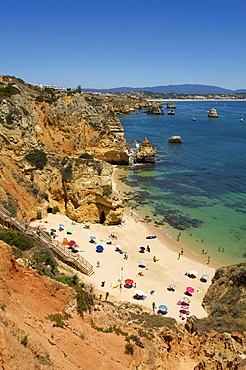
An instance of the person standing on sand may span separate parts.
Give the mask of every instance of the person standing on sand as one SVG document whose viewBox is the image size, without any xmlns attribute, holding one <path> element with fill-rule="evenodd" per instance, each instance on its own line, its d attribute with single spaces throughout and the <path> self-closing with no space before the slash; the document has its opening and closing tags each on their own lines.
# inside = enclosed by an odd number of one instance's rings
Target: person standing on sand
<svg viewBox="0 0 246 370">
<path fill-rule="evenodd" d="M 210 256 L 208 256 L 207 263 L 208 265 L 210 262 Z"/>
<path fill-rule="evenodd" d="M 101 267 L 100 266 L 100 261 L 97 261 L 97 268 Z"/>
<path fill-rule="evenodd" d="M 178 253 L 178 259 L 180 259 L 181 253 Z"/>
<path fill-rule="evenodd" d="M 154 301 L 152 304 L 153 313 L 154 312 L 155 314 L 155 308 L 156 306 Z"/>
</svg>

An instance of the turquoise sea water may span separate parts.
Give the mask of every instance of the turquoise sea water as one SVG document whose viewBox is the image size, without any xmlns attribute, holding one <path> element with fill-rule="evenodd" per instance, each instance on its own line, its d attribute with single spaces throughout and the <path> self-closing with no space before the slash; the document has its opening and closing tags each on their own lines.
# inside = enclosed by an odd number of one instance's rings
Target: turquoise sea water
<svg viewBox="0 0 246 370">
<path fill-rule="evenodd" d="M 146 136 L 157 150 L 155 165 L 133 165 L 128 168 L 126 180 L 137 191 L 141 194 L 146 204 L 143 206 L 150 216 L 156 216 L 169 227 L 170 233 L 174 238 L 178 233 L 178 226 L 181 225 L 186 229 L 182 231 L 182 241 L 192 249 L 198 251 L 205 249 L 213 259 L 218 261 L 222 264 L 230 264 L 240 262 L 246 262 L 246 102 L 210 101 L 202 102 L 174 102 L 177 106 L 174 116 L 166 115 L 162 116 L 146 115 L 143 111 L 120 117 L 121 122 L 125 130 L 126 140 L 134 146 L 133 141 L 140 143 Z M 168 138 L 174 135 L 180 135 L 184 144 L 168 144 Z M 215 107 L 219 115 L 217 119 L 207 117 L 208 111 Z M 224 248 L 224 253 L 218 251 L 219 247 Z M 240 120 L 244 112 L 244 121 Z M 192 119 L 194 113 L 196 121 Z"/>
</svg>

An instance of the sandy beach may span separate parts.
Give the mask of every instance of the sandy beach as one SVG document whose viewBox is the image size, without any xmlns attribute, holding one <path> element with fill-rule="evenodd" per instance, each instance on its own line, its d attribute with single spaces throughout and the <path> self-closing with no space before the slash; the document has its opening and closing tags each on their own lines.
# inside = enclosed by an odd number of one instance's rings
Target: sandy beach
<svg viewBox="0 0 246 370">
<path fill-rule="evenodd" d="M 107 292 L 109 293 L 108 300 L 115 300 L 143 305 L 152 311 L 154 302 L 157 310 L 160 304 L 169 307 L 166 316 L 181 320 L 179 312 L 181 308 L 180 302 L 185 298 L 190 300 L 189 309 L 190 314 L 200 318 L 208 316 L 201 304 L 215 271 L 214 267 L 207 263 L 207 258 L 199 257 L 184 248 L 181 254 L 182 245 L 158 228 L 152 225 L 141 222 L 134 211 L 126 210 L 123 223 L 118 226 L 104 226 L 100 224 L 85 224 L 73 223 L 68 217 L 58 214 L 49 214 L 47 218 L 33 222 L 31 226 L 39 226 L 48 231 L 52 228 L 56 229 L 56 239 L 62 242 L 65 237 L 69 241 L 74 240 L 78 245 L 79 253 L 94 266 L 94 274 L 89 277 L 83 275 L 82 279 L 87 284 L 93 285 L 97 293 L 102 295 L 103 300 Z M 134 299 L 135 289 L 143 291 L 144 298 L 140 300 Z M 133 287 L 129 288 L 124 287 L 126 278 L 133 280 Z M 190 297 L 185 294 L 187 286 L 195 290 Z M 199 279 L 205 274 L 209 276 L 206 284 Z M 185 274 L 193 270 L 196 271 L 194 279 Z M 104 250 L 100 253 L 96 251 L 96 245 L 101 245 Z M 169 284 L 174 284 L 174 292 L 167 289 Z M 64 224 L 64 230 L 59 231 L 59 224 Z M 117 184 L 114 179 L 113 184 L 116 191 Z M 72 234 L 67 234 L 68 229 L 72 229 Z M 152 239 L 145 239 L 149 236 L 157 236 Z M 91 235 L 95 238 L 92 243 Z M 109 236 L 114 234 L 114 238 Z M 116 251 L 117 248 L 122 252 Z"/>
</svg>

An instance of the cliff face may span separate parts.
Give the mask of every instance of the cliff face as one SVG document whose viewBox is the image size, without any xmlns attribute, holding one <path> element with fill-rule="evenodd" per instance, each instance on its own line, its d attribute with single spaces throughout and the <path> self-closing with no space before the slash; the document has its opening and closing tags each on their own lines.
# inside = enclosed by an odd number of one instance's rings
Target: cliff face
<svg viewBox="0 0 246 370">
<path fill-rule="evenodd" d="M 126 370 L 154 370 L 158 368 L 165 370 L 189 370 L 194 369 L 199 370 L 244 369 L 245 336 L 237 334 L 220 334 L 213 332 L 200 335 L 186 331 L 182 325 L 175 324 L 174 320 L 151 314 L 138 305 L 116 304 L 95 299 L 90 311 L 85 311 L 83 320 L 77 313 L 76 291 L 69 287 L 44 276 L 40 276 L 34 271 L 19 266 L 14 259 L 10 248 L 0 240 L 0 276 L 1 281 L 0 300 L 0 367 L 6 369 L 59 369 Z M 125 353 L 126 349 L 131 352 Z"/>
<path fill-rule="evenodd" d="M 237 265 L 229 266 L 218 269 L 213 277 L 212 284 L 209 288 L 207 293 L 204 298 L 203 305 L 206 310 L 213 316 L 217 317 L 222 316 L 227 316 L 231 317 L 236 318 L 246 319 L 246 308 L 245 304 L 246 298 L 246 294 L 245 290 L 246 284 L 246 264 L 239 264 Z"/>
<path fill-rule="evenodd" d="M 124 130 L 116 114 L 101 106 L 90 105 L 83 94 L 61 95 L 43 91 L 13 77 L 3 76 L 0 79 L 0 139 L 1 157 L 0 202 L 12 212 L 14 209 L 23 216 L 29 218 L 35 218 L 38 210 L 44 217 L 48 209 L 58 207 L 60 211 L 77 221 L 88 221 L 112 223 L 119 223 L 121 219 L 122 208 L 112 192 L 111 176 L 112 169 L 109 163 L 116 164 L 129 164 L 129 153 L 124 137 Z M 47 155 L 47 163 L 37 168 L 26 161 L 25 156 L 35 149 L 41 151 Z"/>
</svg>

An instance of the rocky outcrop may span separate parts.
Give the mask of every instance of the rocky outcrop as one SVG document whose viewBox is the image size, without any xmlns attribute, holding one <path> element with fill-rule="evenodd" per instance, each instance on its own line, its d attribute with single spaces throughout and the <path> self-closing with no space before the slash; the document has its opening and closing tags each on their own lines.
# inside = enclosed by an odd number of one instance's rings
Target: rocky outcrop
<svg viewBox="0 0 246 370">
<path fill-rule="evenodd" d="M 136 163 L 153 163 L 155 162 L 155 158 L 156 150 L 147 138 L 145 138 L 139 147 L 134 157 L 135 164 Z"/>
<path fill-rule="evenodd" d="M 230 316 L 236 318 L 246 318 L 246 306 L 245 308 L 246 294 L 245 290 L 246 284 L 246 264 L 236 264 L 238 265 L 229 266 L 217 269 L 213 278 L 212 283 L 209 288 L 204 298 L 203 302 L 203 306 L 211 315 L 218 316 Z"/>
<path fill-rule="evenodd" d="M 163 115 L 164 113 L 164 109 L 162 104 L 154 102 L 152 102 L 152 104 L 146 107 L 146 114 L 159 115 Z"/>
<path fill-rule="evenodd" d="M 168 109 L 173 109 L 177 108 L 176 104 L 172 103 L 166 103 Z"/>
<path fill-rule="evenodd" d="M 17 156 L 24 155 L 34 148 L 55 152 L 61 155 L 78 156 L 89 151 L 93 152 L 97 156 L 101 159 L 112 163 L 125 164 L 129 164 L 129 152 L 124 137 L 124 130 L 116 114 L 102 107 L 98 106 L 95 107 L 87 103 L 83 94 L 77 94 L 62 96 L 51 102 L 44 99 L 38 99 L 38 95 L 35 100 L 31 95 L 22 93 L 14 95 L 7 99 L 3 99 L 0 103 L 0 144 L 1 150 L 11 151 L 12 155 Z M 22 84 L 17 84 L 13 86 L 18 86 Z"/>
<path fill-rule="evenodd" d="M 169 143 L 182 143 L 182 140 L 180 136 L 173 136 L 169 138 Z"/>
<path fill-rule="evenodd" d="M 208 114 L 208 117 L 213 118 L 218 118 L 218 114 L 215 108 L 214 108 L 210 109 L 210 110 Z"/>
<path fill-rule="evenodd" d="M 6 95 L 11 91 L 12 95 L 0 99 L 0 140 L 1 156 L 0 201 L 12 214 L 18 213 L 21 217 L 34 219 L 38 212 L 44 217 L 48 210 L 56 208 L 75 220 L 115 224 L 121 221 L 122 208 L 112 193 L 112 185 L 111 180 L 112 168 L 110 164 L 129 164 L 129 150 L 126 144 L 123 127 L 115 113 L 101 106 L 90 105 L 82 94 L 50 96 L 38 89 L 28 85 L 24 81 L 9 77 L 2 79 L 2 86 L 7 86 Z M 41 167 L 25 162 L 25 156 L 37 149 L 47 158 L 47 163 Z M 0 87 L 1 92 L 5 92 L 4 87 Z"/>
<path fill-rule="evenodd" d="M 167 115 L 168 114 L 169 115 L 175 115 L 175 111 L 174 110 L 168 111 Z"/>
</svg>

